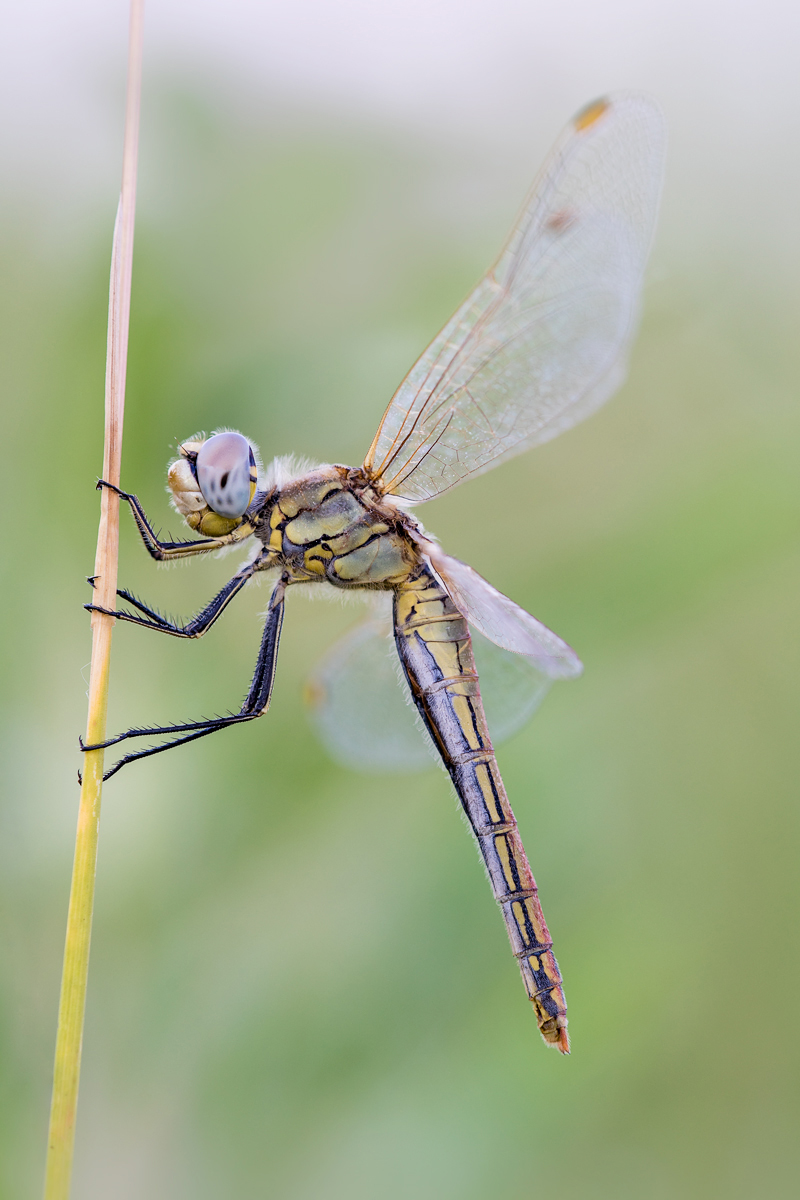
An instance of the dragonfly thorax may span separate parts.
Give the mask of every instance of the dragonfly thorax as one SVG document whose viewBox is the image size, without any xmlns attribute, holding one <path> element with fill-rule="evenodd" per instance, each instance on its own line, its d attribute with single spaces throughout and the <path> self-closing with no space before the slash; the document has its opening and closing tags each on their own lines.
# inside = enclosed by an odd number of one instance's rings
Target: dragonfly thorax
<svg viewBox="0 0 800 1200">
<path fill-rule="evenodd" d="M 408 530 L 412 520 L 395 507 L 376 500 L 363 474 L 342 466 L 326 466 L 310 472 L 267 496 L 262 510 L 255 518 L 256 535 L 296 579 L 324 580 L 338 587 L 391 588 L 406 578 L 420 560 Z"/>
</svg>

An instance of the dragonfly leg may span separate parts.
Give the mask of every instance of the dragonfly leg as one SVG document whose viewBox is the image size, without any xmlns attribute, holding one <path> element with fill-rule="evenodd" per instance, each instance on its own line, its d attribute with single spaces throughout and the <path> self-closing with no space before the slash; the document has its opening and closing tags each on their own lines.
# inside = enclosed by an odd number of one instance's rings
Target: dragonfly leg
<svg viewBox="0 0 800 1200">
<path fill-rule="evenodd" d="M 271 556 L 267 555 L 259 558 L 248 564 L 237 573 L 204 608 L 186 623 L 177 623 L 169 620 L 156 610 L 149 607 L 127 590 L 119 589 L 116 594 L 144 616 L 122 610 L 110 610 L 95 604 L 84 605 L 88 612 L 99 612 L 117 619 L 162 632 L 181 638 L 199 638 L 208 630 L 256 571 L 267 569 L 272 565 Z"/>
<path fill-rule="evenodd" d="M 147 551 L 156 561 L 172 561 L 179 558 L 207 553 L 245 539 L 253 532 L 253 527 L 246 521 L 230 533 L 220 537 L 190 541 L 162 541 L 155 532 L 145 513 L 137 496 L 123 491 L 107 481 L 100 479 L 97 485 L 97 489 L 105 488 L 113 492 L 129 504 L 140 535 Z"/>
<path fill-rule="evenodd" d="M 289 579 L 284 576 L 277 583 L 272 595 L 250 689 L 238 713 L 169 726 L 133 728 L 101 743 L 86 745 L 80 739 L 80 747 L 83 751 L 104 749 L 127 739 L 149 736 L 181 735 L 159 745 L 125 755 L 104 776 L 104 780 L 109 779 L 127 763 L 153 755 L 208 735 L 222 729 L 254 719 L 264 714 L 268 709 L 273 685 L 284 610 L 284 595 Z"/>
</svg>

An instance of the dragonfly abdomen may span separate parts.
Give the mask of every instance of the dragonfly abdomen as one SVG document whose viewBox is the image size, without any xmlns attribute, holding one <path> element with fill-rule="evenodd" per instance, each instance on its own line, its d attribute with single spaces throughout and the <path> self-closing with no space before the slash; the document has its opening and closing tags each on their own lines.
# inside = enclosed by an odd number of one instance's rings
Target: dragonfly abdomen
<svg viewBox="0 0 800 1200">
<path fill-rule="evenodd" d="M 422 567 L 395 590 L 395 641 L 414 701 L 444 761 L 480 849 L 495 897 L 501 908 L 514 952 L 544 1040 L 568 1052 L 566 1004 L 558 965 L 538 898 L 537 889 L 499 771 L 484 714 L 467 622 L 427 567 Z"/>
</svg>

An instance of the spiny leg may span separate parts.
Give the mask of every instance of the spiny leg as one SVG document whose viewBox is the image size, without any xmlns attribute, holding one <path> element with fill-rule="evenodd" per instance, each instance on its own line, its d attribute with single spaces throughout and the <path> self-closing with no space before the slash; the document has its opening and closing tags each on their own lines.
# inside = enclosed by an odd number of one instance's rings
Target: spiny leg
<svg viewBox="0 0 800 1200">
<path fill-rule="evenodd" d="M 245 539 L 253 532 L 253 527 L 246 521 L 231 533 L 220 537 L 193 541 L 161 541 L 155 532 L 145 513 L 137 496 L 123 491 L 114 485 L 102 479 L 97 484 L 97 489 L 108 488 L 129 504 L 141 538 L 149 554 L 158 561 L 172 561 L 184 557 L 207 553 Z"/>
<path fill-rule="evenodd" d="M 266 622 L 250 688 L 240 711 L 234 714 L 164 727 L 134 728 L 101 743 L 85 745 L 80 738 L 81 751 L 104 749 L 127 739 L 144 736 L 184 734 L 165 743 L 126 755 L 104 774 L 104 780 L 108 779 L 129 762 L 153 755 L 208 735 L 224 728 L 251 720 L 264 714 L 269 706 L 273 685 L 284 610 L 284 598 L 288 579 L 285 575 L 277 582 L 271 598 Z"/>
<path fill-rule="evenodd" d="M 273 565 L 271 555 L 263 555 L 240 570 L 204 608 L 186 623 L 181 624 L 170 621 L 156 610 L 149 607 L 125 589 L 119 589 L 116 594 L 146 616 L 144 617 L 121 610 L 112 611 L 98 605 L 88 604 L 84 606 L 89 612 L 100 612 L 124 621 L 182 638 L 199 638 L 207 631 L 256 571 L 267 569 Z"/>
</svg>

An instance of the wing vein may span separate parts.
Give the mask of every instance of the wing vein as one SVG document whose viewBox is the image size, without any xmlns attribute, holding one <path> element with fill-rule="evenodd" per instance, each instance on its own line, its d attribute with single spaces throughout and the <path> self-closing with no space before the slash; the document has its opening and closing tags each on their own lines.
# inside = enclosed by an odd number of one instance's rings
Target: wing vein
<svg viewBox="0 0 800 1200">
<path fill-rule="evenodd" d="M 578 116 L 558 142 L 496 262 L 408 373 L 387 408 L 364 465 L 384 493 L 403 486 L 403 496 L 412 503 L 430 499 L 506 458 L 541 443 L 583 418 L 605 401 L 624 378 L 626 361 L 636 325 L 642 277 L 656 218 L 663 164 L 664 126 L 659 110 L 647 97 L 621 93 L 593 106 L 591 120 Z"/>
</svg>

